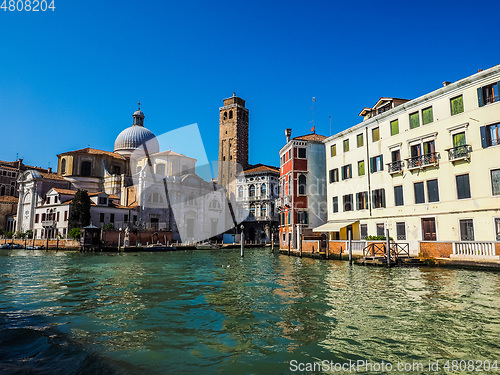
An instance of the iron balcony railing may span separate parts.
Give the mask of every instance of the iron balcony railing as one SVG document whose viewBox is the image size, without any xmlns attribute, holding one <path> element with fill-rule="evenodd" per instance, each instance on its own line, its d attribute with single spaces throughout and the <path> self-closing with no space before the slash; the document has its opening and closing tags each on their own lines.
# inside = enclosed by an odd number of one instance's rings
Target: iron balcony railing
<svg viewBox="0 0 500 375">
<path fill-rule="evenodd" d="M 447 150 L 448 152 L 449 160 L 451 161 L 463 159 L 468 159 L 470 158 L 470 154 L 472 151 L 472 147 L 469 145 L 461 145 L 463 146 L 458 146 Z"/>
<path fill-rule="evenodd" d="M 42 226 L 45 227 L 55 227 L 56 222 L 54 221 L 56 220 L 43 220 L 42 222 Z"/>
<path fill-rule="evenodd" d="M 406 159 L 407 163 L 407 168 L 411 170 L 411 169 L 422 168 L 427 166 L 436 165 L 438 164 L 438 156 L 439 156 L 437 152 L 434 152 Z"/>
<path fill-rule="evenodd" d="M 390 163 L 386 164 L 388 165 L 388 172 L 391 174 L 398 173 L 402 171 L 403 167 L 403 162 L 400 160 L 396 161 L 394 161 Z"/>
<path fill-rule="evenodd" d="M 484 104 L 490 104 L 496 102 L 498 102 L 500 100 L 500 96 L 496 95 L 498 96 L 489 96 L 484 98 Z"/>
</svg>

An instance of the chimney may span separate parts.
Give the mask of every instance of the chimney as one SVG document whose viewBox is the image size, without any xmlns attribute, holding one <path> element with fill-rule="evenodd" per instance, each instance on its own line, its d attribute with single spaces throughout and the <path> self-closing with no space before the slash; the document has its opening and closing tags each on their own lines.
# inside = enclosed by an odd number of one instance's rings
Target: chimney
<svg viewBox="0 0 500 375">
<path fill-rule="evenodd" d="M 18 164 L 17 169 L 20 170 L 22 165 L 23 165 L 23 159 L 18 159 Z"/>
<path fill-rule="evenodd" d="M 52 173 L 52 168 L 50 167 L 48 167 L 48 173 Z"/>
<path fill-rule="evenodd" d="M 289 128 L 285 130 L 285 134 L 287 139 L 287 144 L 290 141 L 291 137 L 292 129 Z"/>
<path fill-rule="evenodd" d="M 444 80 L 443 85 L 444 87 L 448 86 L 451 82 L 445 81 Z"/>
</svg>

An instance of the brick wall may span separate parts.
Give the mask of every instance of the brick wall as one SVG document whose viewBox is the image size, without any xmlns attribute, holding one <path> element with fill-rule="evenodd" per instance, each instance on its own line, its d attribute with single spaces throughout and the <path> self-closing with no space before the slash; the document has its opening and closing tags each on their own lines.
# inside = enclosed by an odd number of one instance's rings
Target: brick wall
<svg viewBox="0 0 500 375">
<path fill-rule="evenodd" d="M 344 241 L 329 241 L 329 253 L 332 254 L 340 254 L 341 252 L 345 253 L 346 251 L 346 242 Z"/>
<path fill-rule="evenodd" d="M 496 250 L 495 254 L 500 256 L 500 242 L 495 244 L 496 249 L 494 250 Z"/>
<path fill-rule="evenodd" d="M 453 251 L 453 247 L 452 243 L 440 242 L 421 242 L 420 245 L 419 257 L 438 258 L 449 258 Z M 498 252 L 498 246 L 497 249 Z"/>
<path fill-rule="evenodd" d="M 312 253 L 314 247 L 314 252 L 318 252 L 318 250 L 320 246 L 320 242 L 316 240 L 302 240 L 302 252 L 308 252 Z"/>
<path fill-rule="evenodd" d="M 60 249 L 79 249 L 80 245 L 79 241 L 62 239 L 58 241 L 56 240 L 49 240 L 48 244 L 49 248 L 54 248 L 58 247 Z M 42 246 L 47 247 L 47 239 L 36 239 L 33 245 L 33 240 L 26 240 L 26 246 Z M 0 240 L 0 244 L 4 244 L 5 242 L 18 244 L 24 246 L 25 242 L 24 240 L 18 239 L 11 240 L 7 239 L 8 240 L 2 239 L 4 240 Z"/>
</svg>

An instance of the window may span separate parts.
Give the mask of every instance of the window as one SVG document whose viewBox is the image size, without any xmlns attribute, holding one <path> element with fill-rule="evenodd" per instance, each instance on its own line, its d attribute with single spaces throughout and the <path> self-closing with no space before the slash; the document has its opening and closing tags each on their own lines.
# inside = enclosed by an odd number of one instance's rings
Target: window
<svg viewBox="0 0 500 375">
<path fill-rule="evenodd" d="M 500 195 L 500 169 L 496 169 L 491 171 L 491 176 L 492 190 L 492 194 L 495 195 Z"/>
<path fill-rule="evenodd" d="M 410 125 L 410 129 L 412 129 L 416 128 L 420 126 L 419 112 L 416 112 L 409 115 Z"/>
<path fill-rule="evenodd" d="M 85 161 L 81 163 L 81 173 L 80 173 L 82 177 L 90 177 L 91 173 L 91 162 Z"/>
<path fill-rule="evenodd" d="M 60 220 L 60 212 L 58 211 L 56 215 L 56 221 L 59 222 Z"/>
<path fill-rule="evenodd" d="M 418 182 L 414 184 L 415 204 L 425 203 L 424 184 L 423 182 Z"/>
<path fill-rule="evenodd" d="M 385 202 L 385 189 L 381 188 L 383 189 L 376 189 L 372 191 L 372 204 L 374 208 L 381 208 L 386 207 Z"/>
<path fill-rule="evenodd" d="M 495 83 L 479 88 L 478 89 L 478 98 L 479 106 L 481 107 L 485 105 L 493 103 L 499 101 L 499 92 L 500 82 L 495 82 Z"/>
<path fill-rule="evenodd" d="M 391 153 L 391 159 L 393 163 L 400 162 L 401 160 L 400 151 L 398 148 L 397 150 L 393 150 Z M 400 168 L 399 164 L 398 167 Z"/>
<path fill-rule="evenodd" d="M 100 213 L 99 216 L 99 222 L 102 223 L 105 221 L 105 215 L 104 213 Z"/>
<path fill-rule="evenodd" d="M 365 171 L 364 160 L 360 161 L 358 161 L 358 176 L 360 176 L 365 175 Z"/>
<path fill-rule="evenodd" d="M 299 224 L 308 224 L 308 216 L 307 211 L 298 211 L 297 214 L 297 219 Z"/>
<path fill-rule="evenodd" d="M 391 136 L 395 135 L 399 133 L 399 125 L 398 120 L 394 120 L 390 122 L 391 134 Z"/>
<path fill-rule="evenodd" d="M 243 197 L 243 188 L 244 187 L 240 186 L 238 188 L 238 197 L 241 198 Z"/>
<path fill-rule="evenodd" d="M 49 204 L 51 203 L 51 197 L 47 197 L 46 199 L 46 203 Z"/>
<path fill-rule="evenodd" d="M 500 241 L 500 218 L 495 218 L 495 229 L 496 237 L 496 241 Z"/>
<path fill-rule="evenodd" d="M 114 223 L 115 221 L 115 214 L 111 213 L 110 216 L 110 223 Z"/>
<path fill-rule="evenodd" d="M 233 117 L 233 112 L 231 109 L 229 112 L 229 119 L 232 119 Z"/>
<path fill-rule="evenodd" d="M 333 200 L 333 213 L 337 213 L 338 211 L 338 197 L 333 197 L 332 202 Z"/>
<path fill-rule="evenodd" d="M 343 152 L 348 152 L 349 150 L 349 139 L 347 139 L 343 141 Z"/>
<path fill-rule="evenodd" d="M 461 132 L 459 133 L 453 134 L 453 146 L 454 148 L 464 146 L 466 145 L 466 139 L 465 132 Z"/>
<path fill-rule="evenodd" d="M 361 224 L 360 227 L 360 235 L 362 240 L 366 239 L 366 238 L 368 234 L 367 228 L 367 224 Z"/>
<path fill-rule="evenodd" d="M 461 95 L 451 99 L 450 101 L 451 111 L 451 116 L 464 112 L 463 100 L 463 96 Z"/>
<path fill-rule="evenodd" d="M 165 174 L 165 164 L 161 163 L 162 164 L 157 164 L 156 167 L 156 174 L 164 176 Z"/>
<path fill-rule="evenodd" d="M 429 180 L 428 179 L 427 184 L 428 202 L 438 202 L 439 200 L 438 181 L 437 179 L 432 179 L 434 180 Z"/>
<path fill-rule="evenodd" d="M 64 221 L 68 221 L 68 211 L 65 211 L 64 214 Z"/>
<path fill-rule="evenodd" d="M 255 216 L 255 205 L 253 202 L 251 205 L 250 203 L 249 216 L 250 218 L 254 218 Z"/>
<path fill-rule="evenodd" d="M 462 199 L 471 198 L 470 185 L 469 177 L 468 173 L 463 175 L 458 175 L 456 176 L 457 196 L 458 199 Z"/>
<path fill-rule="evenodd" d="M 262 204 L 261 209 L 261 216 L 266 217 L 267 215 L 267 206 L 264 202 L 264 204 Z"/>
<path fill-rule="evenodd" d="M 435 219 L 433 218 L 425 218 L 423 219 L 422 220 L 422 224 L 423 240 L 426 241 L 436 241 L 437 236 L 436 235 L 436 230 Z"/>
<path fill-rule="evenodd" d="M 291 160 L 292 157 L 292 153 L 291 155 L 292 150 L 290 148 L 288 151 L 288 160 Z"/>
<path fill-rule="evenodd" d="M 260 195 L 264 197 L 266 196 L 267 191 L 267 187 L 265 183 L 261 185 L 261 190 Z"/>
<path fill-rule="evenodd" d="M 336 155 L 336 146 L 335 144 L 331 146 L 330 149 L 331 157 L 337 156 Z"/>
<path fill-rule="evenodd" d="M 255 186 L 253 183 L 251 186 L 250 184 L 249 191 L 249 197 L 254 197 L 255 195 Z"/>
<path fill-rule="evenodd" d="M 385 236 L 385 228 L 384 223 L 377 223 L 376 226 L 376 230 L 377 236 Z"/>
<path fill-rule="evenodd" d="M 363 135 L 362 133 L 357 135 L 357 146 L 358 148 L 363 146 L 364 144 L 364 140 Z"/>
<path fill-rule="evenodd" d="M 305 195 L 306 193 L 306 176 L 304 175 L 300 175 L 298 179 L 298 194 L 301 195 Z"/>
<path fill-rule="evenodd" d="M 300 158 L 304 158 L 305 160 L 306 156 L 306 148 L 298 148 L 298 157 Z"/>
<path fill-rule="evenodd" d="M 35 223 L 39 223 L 39 214 L 36 214 L 35 217 Z"/>
<path fill-rule="evenodd" d="M 47 214 L 43 213 L 42 212 L 41 219 L 42 222 L 46 220 L 46 215 Z"/>
<path fill-rule="evenodd" d="M 216 210 L 220 210 L 221 208 L 220 202 L 215 199 L 213 199 L 209 204 L 209 210 L 213 210 L 212 211 Z"/>
<path fill-rule="evenodd" d="M 114 175 L 120 175 L 121 170 L 119 166 L 113 166 L 112 173 Z"/>
<path fill-rule="evenodd" d="M 380 139 L 379 132 L 379 127 L 375 127 L 377 128 L 372 129 L 372 142 L 375 142 L 379 140 Z"/>
<path fill-rule="evenodd" d="M 378 172 L 383 170 L 383 156 L 381 155 L 380 155 L 370 158 L 370 167 L 371 173 L 373 173 Z"/>
<path fill-rule="evenodd" d="M 474 241 L 474 233 L 473 220 L 471 219 L 461 219 L 463 220 L 459 220 L 460 231 L 460 235 L 461 241 Z"/>
<path fill-rule="evenodd" d="M 352 168 L 350 163 L 349 165 L 342 166 L 342 180 L 344 180 L 352 178 Z"/>
<path fill-rule="evenodd" d="M 432 140 L 423 143 L 424 155 L 428 155 L 436 153 L 435 152 L 435 147 L 434 140 Z"/>
<path fill-rule="evenodd" d="M 363 210 L 368 208 L 368 192 L 360 192 L 356 194 L 356 202 L 357 210 Z"/>
<path fill-rule="evenodd" d="M 108 199 L 105 197 L 99 197 L 98 201 L 99 205 L 107 205 L 108 201 L 107 203 Z"/>
<path fill-rule="evenodd" d="M 481 134 L 482 147 L 485 148 L 492 146 L 499 145 L 500 143 L 500 123 L 496 123 L 498 124 L 487 125 L 489 126 L 484 126 L 480 128 Z"/>
<path fill-rule="evenodd" d="M 403 222 L 397 222 L 396 224 L 397 240 L 406 240 L 406 224 Z"/>
<path fill-rule="evenodd" d="M 404 205 L 403 190 L 403 186 L 401 185 L 394 187 L 395 205 L 396 206 L 402 206 Z"/>
<path fill-rule="evenodd" d="M 344 212 L 353 210 L 353 204 L 352 206 L 353 200 L 353 194 L 343 195 L 343 200 Z"/>
<path fill-rule="evenodd" d="M 329 179 L 330 183 L 337 182 L 339 181 L 339 177 L 338 168 L 334 168 L 336 169 L 331 169 L 329 172 Z"/>
<path fill-rule="evenodd" d="M 432 106 L 422 110 L 422 115 L 423 125 L 425 125 L 433 122 L 433 110 Z"/>
<path fill-rule="evenodd" d="M 66 159 L 62 159 L 61 164 L 61 174 L 65 174 L 66 172 Z"/>
</svg>

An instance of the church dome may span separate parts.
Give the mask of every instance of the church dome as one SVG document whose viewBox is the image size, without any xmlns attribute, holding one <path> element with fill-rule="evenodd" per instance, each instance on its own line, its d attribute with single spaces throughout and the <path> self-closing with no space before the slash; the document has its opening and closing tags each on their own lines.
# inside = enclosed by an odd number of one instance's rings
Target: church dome
<svg viewBox="0 0 500 375">
<path fill-rule="evenodd" d="M 151 154 L 159 152 L 159 144 L 153 132 L 144 127 L 143 122 L 145 117 L 142 111 L 139 108 L 133 115 L 134 120 L 133 125 L 122 131 L 115 140 L 114 151 L 124 156 L 128 156 L 135 150 L 146 144 L 147 149 L 149 154 Z"/>
</svg>

